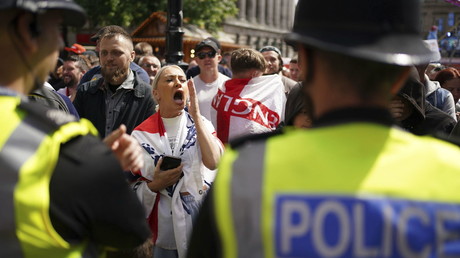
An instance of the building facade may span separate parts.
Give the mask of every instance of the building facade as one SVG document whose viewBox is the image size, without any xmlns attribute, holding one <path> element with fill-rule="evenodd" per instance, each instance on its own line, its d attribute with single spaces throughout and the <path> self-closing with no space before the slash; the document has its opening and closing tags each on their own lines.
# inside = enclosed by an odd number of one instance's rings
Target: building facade
<svg viewBox="0 0 460 258">
<path fill-rule="evenodd" d="M 438 34 L 438 38 L 442 38 L 446 36 L 448 32 L 452 32 L 456 30 L 459 25 L 460 19 L 460 6 L 450 3 L 444 0 L 424 0 L 422 7 L 422 30 L 425 36 L 428 34 L 432 26 L 437 26 Z"/>
<path fill-rule="evenodd" d="M 440 52 L 442 58 L 444 58 L 440 61 L 446 63 L 446 57 L 449 64 L 453 62 L 452 58 L 456 58 L 460 57 L 460 1 L 455 0 L 424 0 L 422 7 L 422 31 L 425 39 L 437 39 Z M 459 60 L 455 60 L 456 64 Z"/>
<path fill-rule="evenodd" d="M 234 43 L 249 46 L 255 49 L 259 49 L 264 46 L 269 45 L 278 47 L 281 51 L 284 57 L 293 57 L 295 54 L 292 48 L 285 43 L 282 36 L 292 28 L 297 0 L 238 0 L 239 13 L 236 17 L 227 19 L 223 25 L 223 31 L 234 36 Z"/>
</svg>

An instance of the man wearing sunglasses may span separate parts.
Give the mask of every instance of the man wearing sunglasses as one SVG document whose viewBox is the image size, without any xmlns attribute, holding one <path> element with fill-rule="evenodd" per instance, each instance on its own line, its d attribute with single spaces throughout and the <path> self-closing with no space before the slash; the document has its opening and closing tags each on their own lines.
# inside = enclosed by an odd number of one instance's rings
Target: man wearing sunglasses
<svg viewBox="0 0 460 258">
<path fill-rule="evenodd" d="M 230 78 L 219 72 L 218 65 L 222 58 L 220 49 L 216 42 L 209 38 L 207 38 L 197 44 L 195 48 L 196 57 L 195 59 L 201 72 L 193 78 L 195 85 L 201 114 L 211 122 L 211 102 L 213 98 L 217 93 L 219 87 Z"/>
<path fill-rule="evenodd" d="M 200 69 L 199 66 L 192 66 L 190 62 L 190 64 L 188 69 L 186 72 L 186 78 L 189 79 L 190 79 L 196 76 L 200 73 Z M 232 77 L 232 71 L 227 67 L 225 67 L 221 64 L 219 64 L 218 67 L 219 72 L 225 75 L 230 78 Z M 221 50 L 221 46 L 219 41 L 215 38 L 213 37 L 209 37 L 205 39 L 213 40 L 219 50 Z M 195 61 L 197 60 L 192 60 Z"/>
</svg>

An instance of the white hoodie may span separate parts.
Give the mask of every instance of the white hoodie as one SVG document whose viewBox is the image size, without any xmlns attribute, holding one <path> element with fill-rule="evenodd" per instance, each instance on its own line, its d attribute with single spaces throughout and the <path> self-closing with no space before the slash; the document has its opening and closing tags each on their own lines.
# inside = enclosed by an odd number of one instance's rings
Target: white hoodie
<svg viewBox="0 0 460 258">
<path fill-rule="evenodd" d="M 425 73 L 425 84 L 424 82 L 425 90 L 425 97 L 427 98 L 432 94 L 442 94 L 440 93 L 435 93 L 438 91 L 445 91 L 445 96 L 441 103 L 430 103 L 434 106 L 439 109 L 446 113 L 452 117 L 456 120 L 456 116 L 455 105 L 454 100 L 452 95 L 448 90 L 441 88 L 441 87 L 438 81 L 431 81 L 427 75 Z M 436 96 L 434 96 L 435 101 L 437 100 Z"/>
</svg>

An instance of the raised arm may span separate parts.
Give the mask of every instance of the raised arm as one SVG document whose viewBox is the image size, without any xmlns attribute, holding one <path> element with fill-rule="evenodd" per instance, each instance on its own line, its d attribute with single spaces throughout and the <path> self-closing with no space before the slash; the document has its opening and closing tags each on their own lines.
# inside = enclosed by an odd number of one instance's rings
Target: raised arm
<svg viewBox="0 0 460 258">
<path fill-rule="evenodd" d="M 197 132 L 197 136 L 201 151 L 203 164 L 209 169 L 213 170 L 216 169 L 222 153 L 217 140 L 207 128 L 204 122 L 200 113 L 199 107 L 194 84 L 193 80 L 188 80 L 187 84 L 189 91 L 190 97 L 189 112 L 194 120 Z"/>
</svg>

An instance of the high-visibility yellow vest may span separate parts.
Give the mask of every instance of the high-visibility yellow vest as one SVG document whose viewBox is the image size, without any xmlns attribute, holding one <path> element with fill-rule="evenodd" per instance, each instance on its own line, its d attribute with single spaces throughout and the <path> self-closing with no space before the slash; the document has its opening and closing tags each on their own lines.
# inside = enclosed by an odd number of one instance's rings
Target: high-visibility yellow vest
<svg viewBox="0 0 460 258">
<path fill-rule="evenodd" d="M 54 229 L 49 216 L 49 207 L 50 203 L 49 186 L 51 177 L 58 160 L 60 148 L 62 144 L 79 135 L 98 134 L 96 130 L 89 121 L 83 119 L 77 122 L 70 116 L 57 110 L 51 110 L 45 109 L 35 103 L 28 103 L 15 96 L 0 95 L 0 129 L 0 173 L 1 177 L 0 196 L 0 257 L 81 257 L 87 243 L 71 244 L 64 240 Z"/>
<path fill-rule="evenodd" d="M 223 257 L 460 257 L 460 151 L 458 147 L 429 137 L 418 137 L 397 129 L 369 123 L 351 123 L 342 125 L 290 132 L 262 141 L 246 143 L 236 151 L 227 150 L 219 168 L 219 173 L 214 183 L 214 205 L 218 231 L 221 239 Z"/>
</svg>

